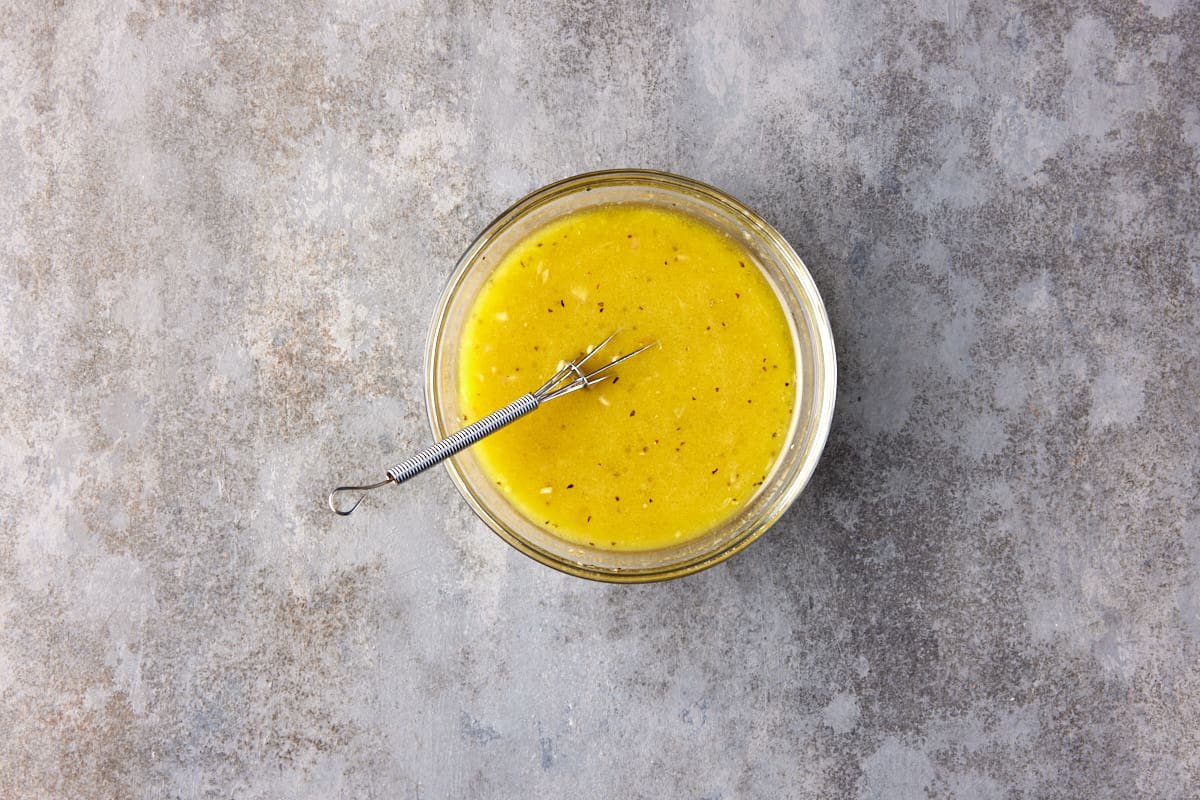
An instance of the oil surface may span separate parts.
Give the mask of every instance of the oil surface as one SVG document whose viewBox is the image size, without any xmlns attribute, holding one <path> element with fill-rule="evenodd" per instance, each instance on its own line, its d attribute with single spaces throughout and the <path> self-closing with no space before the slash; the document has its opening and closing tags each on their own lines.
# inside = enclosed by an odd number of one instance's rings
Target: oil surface
<svg viewBox="0 0 1200 800">
<path fill-rule="evenodd" d="M 467 322 L 459 362 L 461 404 L 467 419 L 476 420 L 538 386 L 566 362 L 618 329 L 620 333 L 600 356 L 611 358 L 654 340 L 658 346 L 613 369 L 618 378 L 549 402 L 473 448 L 488 475 L 532 522 L 571 542 L 615 550 L 647 550 L 675 545 L 703 534 L 735 514 L 759 489 L 786 441 L 796 390 L 794 350 L 784 309 L 747 251 L 724 233 L 680 211 L 651 205 L 621 204 L 584 210 L 550 223 L 521 242 L 505 256 L 481 290 Z"/>
</svg>

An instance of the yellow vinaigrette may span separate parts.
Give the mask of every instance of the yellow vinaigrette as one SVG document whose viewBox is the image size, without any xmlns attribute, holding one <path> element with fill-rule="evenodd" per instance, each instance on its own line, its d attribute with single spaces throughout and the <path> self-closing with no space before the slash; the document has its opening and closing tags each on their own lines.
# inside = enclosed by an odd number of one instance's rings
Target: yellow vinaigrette
<svg viewBox="0 0 1200 800">
<path fill-rule="evenodd" d="M 535 389 L 567 360 L 619 329 L 620 333 L 599 357 L 612 357 L 654 340 L 660 344 L 614 369 L 617 378 L 550 402 L 473 447 L 487 475 L 528 519 L 566 541 L 610 550 L 645 551 L 679 544 L 706 533 L 738 512 L 763 484 L 786 441 L 796 396 L 796 365 L 788 321 L 776 295 L 746 251 L 728 235 L 688 215 L 659 206 L 624 204 L 596 207 L 571 214 L 536 231 L 506 254 L 480 291 L 466 323 L 458 365 L 464 425 Z"/>
</svg>

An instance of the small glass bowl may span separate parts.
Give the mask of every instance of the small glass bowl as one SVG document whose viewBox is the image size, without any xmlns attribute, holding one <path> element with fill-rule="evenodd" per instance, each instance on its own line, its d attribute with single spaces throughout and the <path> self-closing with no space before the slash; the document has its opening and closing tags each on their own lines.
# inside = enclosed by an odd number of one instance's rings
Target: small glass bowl
<svg viewBox="0 0 1200 800">
<path fill-rule="evenodd" d="M 830 427 L 835 398 L 836 364 L 831 331 L 823 303 L 807 268 L 782 236 L 759 216 L 723 192 L 687 178 L 651 170 L 613 170 L 583 174 L 548 185 L 521 199 L 491 223 L 462 255 L 436 309 L 426 353 L 426 397 L 434 437 L 444 439 L 460 427 L 458 361 L 463 325 L 485 280 L 513 246 L 554 219 L 594 206 L 627 203 L 664 205 L 693 216 L 741 241 L 776 292 L 789 321 L 796 358 L 796 399 L 787 442 L 767 480 L 736 516 L 683 544 L 652 551 L 622 552 L 581 546 L 556 537 L 525 517 L 493 484 L 469 449 L 446 462 L 457 489 L 485 523 L 513 547 L 543 564 L 578 577 L 610 582 L 651 582 L 679 577 L 710 567 L 746 547 L 780 517 L 804 487 L 816 466 Z"/>
</svg>

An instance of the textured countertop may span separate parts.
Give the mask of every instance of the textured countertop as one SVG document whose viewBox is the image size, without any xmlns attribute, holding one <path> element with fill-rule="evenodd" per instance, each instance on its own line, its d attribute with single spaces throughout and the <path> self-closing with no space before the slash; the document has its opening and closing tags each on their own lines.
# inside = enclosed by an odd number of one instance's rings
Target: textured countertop
<svg viewBox="0 0 1200 800">
<path fill-rule="evenodd" d="M 0 9 L 0 796 L 7 798 L 545 797 L 1196 798 L 1200 785 L 1200 5 L 1183 1 L 1118 2 L 598 3 L 313 4 L 27 3 Z M 599 585 L 560 575 L 510 550 L 470 513 L 441 469 L 342 520 L 328 513 L 323 497 L 335 482 L 366 476 L 427 442 L 421 359 L 432 308 L 459 254 L 491 218 L 528 190 L 583 170 L 623 166 L 662 168 L 718 185 L 759 211 L 795 245 L 824 293 L 839 349 L 839 398 L 826 453 L 811 485 L 777 526 L 732 561 L 679 582 L 635 587 Z"/>
</svg>

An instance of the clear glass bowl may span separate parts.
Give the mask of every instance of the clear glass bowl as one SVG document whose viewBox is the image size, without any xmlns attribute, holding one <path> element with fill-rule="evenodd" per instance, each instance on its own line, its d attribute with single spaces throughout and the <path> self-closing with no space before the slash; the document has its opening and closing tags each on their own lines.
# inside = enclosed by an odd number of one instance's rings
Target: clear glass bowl
<svg viewBox="0 0 1200 800">
<path fill-rule="evenodd" d="M 583 174 L 551 184 L 521 199 L 487 227 L 462 256 L 438 304 L 426 351 L 426 395 L 433 433 L 440 440 L 460 428 L 458 365 L 460 339 L 465 321 L 486 278 L 511 247 L 554 219 L 592 206 L 621 203 L 660 204 L 688 213 L 732 236 L 743 244 L 776 292 L 789 320 L 797 362 L 796 401 L 786 444 L 766 481 L 735 517 L 683 544 L 653 551 L 627 552 L 595 549 L 561 540 L 529 520 L 494 487 L 469 449 L 447 461 L 452 480 L 471 507 L 503 540 L 540 563 L 579 577 L 610 582 L 650 582 L 683 576 L 712 566 L 746 547 L 776 521 L 799 494 L 814 471 L 829 430 L 835 401 L 836 365 L 831 331 L 821 297 L 803 262 L 777 231 L 747 207 L 717 189 L 683 177 L 649 170 L 615 170 Z"/>
</svg>

